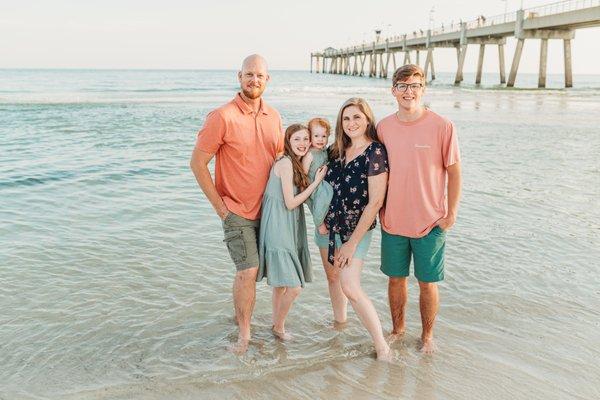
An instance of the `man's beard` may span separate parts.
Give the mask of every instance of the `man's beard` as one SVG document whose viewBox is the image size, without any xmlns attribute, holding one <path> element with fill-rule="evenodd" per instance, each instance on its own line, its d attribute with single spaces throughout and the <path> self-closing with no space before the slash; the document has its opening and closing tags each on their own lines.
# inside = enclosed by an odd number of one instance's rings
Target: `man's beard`
<svg viewBox="0 0 600 400">
<path fill-rule="evenodd" d="M 252 100 L 260 98 L 263 92 L 264 92 L 264 88 L 254 88 L 250 91 L 242 88 L 242 93 L 243 91 L 244 96 Z"/>
</svg>

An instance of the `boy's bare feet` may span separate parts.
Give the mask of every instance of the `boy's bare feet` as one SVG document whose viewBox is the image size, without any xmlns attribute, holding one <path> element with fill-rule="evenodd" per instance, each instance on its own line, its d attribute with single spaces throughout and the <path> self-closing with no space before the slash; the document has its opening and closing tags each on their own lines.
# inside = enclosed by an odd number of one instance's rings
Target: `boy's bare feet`
<svg viewBox="0 0 600 400">
<path fill-rule="evenodd" d="M 393 331 L 387 336 L 387 340 L 388 344 L 391 344 L 402 338 L 404 335 L 405 331 L 399 331 L 397 332 Z"/>
<path fill-rule="evenodd" d="M 437 349 L 437 348 L 433 339 L 434 338 L 429 338 L 425 339 L 422 339 L 422 345 L 420 349 L 421 352 L 425 354 L 430 354 L 434 353 Z"/>
</svg>

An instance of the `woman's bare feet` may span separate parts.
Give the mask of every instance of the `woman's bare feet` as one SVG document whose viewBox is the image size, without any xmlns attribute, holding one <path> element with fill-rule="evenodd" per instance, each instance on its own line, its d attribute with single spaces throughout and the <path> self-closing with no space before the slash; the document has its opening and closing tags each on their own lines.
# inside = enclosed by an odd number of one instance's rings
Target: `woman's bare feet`
<svg viewBox="0 0 600 400">
<path fill-rule="evenodd" d="M 332 326 L 332 329 L 338 331 L 342 331 L 347 325 L 347 320 L 342 322 L 340 322 L 334 319 Z"/>
<path fill-rule="evenodd" d="M 377 355 L 377 360 L 379 361 L 390 362 L 392 359 L 392 351 L 388 345 L 386 343 L 386 346 L 379 349 L 376 349 Z"/>
<path fill-rule="evenodd" d="M 272 330 L 273 334 L 278 338 L 283 341 L 288 341 L 292 339 L 292 335 L 284 330 L 280 331 L 276 330 L 274 326 L 273 325 Z"/>
<path fill-rule="evenodd" d="M 434 353 L 437 349 L 437 348 L 433 339 L 434 338 L 428 338 L 424 339 L 421 339 L 422 344 L 420 350 L 422 353 L 426 354 L 430 354 Z"/>
</svg>

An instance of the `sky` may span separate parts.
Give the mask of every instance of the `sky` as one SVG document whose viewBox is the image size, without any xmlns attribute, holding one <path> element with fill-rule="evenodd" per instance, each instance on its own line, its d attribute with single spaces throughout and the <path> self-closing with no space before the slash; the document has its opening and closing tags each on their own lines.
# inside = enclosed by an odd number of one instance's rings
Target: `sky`
<svg viewBox="0 0 600 400">
<path fill-rule="evenodd" d="M 520 8 L 521 4 L 526 8 L 552 3 L 552 0 L 460 0 L 450 1 L 350 0 L 305 0 L 301 1 L 267 0 L 244 1 L 240 0 L 175 0 L 163 1 L 141 0 L 68 1 L 0 0 L 0 68 L 131 68 L 156 69 L 238 69 L 243 58 L 248 54 L 260 53 L 268 60 L 270 69 L 308 70 L 310 65 L 310 51 L 319 51 L 327 47 L 343 47 L 373 40 L 376 27 L 383 30 L 382 35 L 397 35 L 461 20 L 468 21 L 482 15 L 489 17 Z M 572 46 L 574 74 L 600 74 L 600 59 L 597 48 L 600 32 L 600 27 L 577 30 Z M 519 71 L 537 73 L 539 66 L 540 40 L 526 40 Z M 564 73 L 562 40 L 549 40 L 548 73 Z M 453 72 L 457 66 L 455 49 L 435 49 L 435 70 Z M 497 49 L 488 45 L 484 65 L 484 72 L 497 72 Z M 465 72 L 472 72 L 476 69 L 478 46 L 473 44 L 466 53 Z M 510 67 L 516 42 L 509 37 L 506 50 L 506 69 Z M 598 6 L 599 0 L 585 0 Z"/>
</svg>

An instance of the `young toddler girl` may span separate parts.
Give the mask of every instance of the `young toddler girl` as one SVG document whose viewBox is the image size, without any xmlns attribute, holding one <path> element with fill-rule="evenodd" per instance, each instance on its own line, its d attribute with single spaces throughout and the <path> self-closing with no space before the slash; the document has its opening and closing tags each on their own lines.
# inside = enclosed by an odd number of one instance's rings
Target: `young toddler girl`
<svg viewBox="0 0 600 400">
<path fill-rule="evenodd" d="M 326 119 L 322 118 L 313 118 L 308 123 L 308 129 L 310 134 L 311 146 L 309 151 L 302 160 L 303 167 L 310 180 L 314 181 L 317 170 L 322 166 L 327 164 L 328 156 L 326 148 L 331 129 L 330 125 Z M 333 190 L 330 184 L 323 180 L 306 202 L 312 214 L 315 228 L 322 235 L 327 234 L 327 229 L 324 222 L 333 194 Z"/>
</svg>

